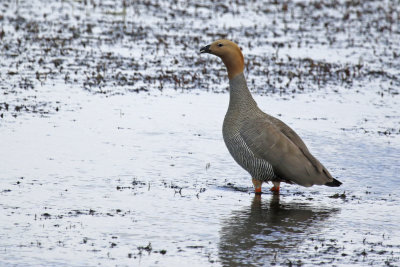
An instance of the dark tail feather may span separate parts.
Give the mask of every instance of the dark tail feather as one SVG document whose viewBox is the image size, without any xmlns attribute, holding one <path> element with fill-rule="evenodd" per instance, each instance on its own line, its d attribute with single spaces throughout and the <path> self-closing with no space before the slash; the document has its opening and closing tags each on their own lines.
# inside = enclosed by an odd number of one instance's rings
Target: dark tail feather
<svg viewBox="0 0 400 267">
<path fill-rule="evenodd" d="M 333 177 L 333 181 L 331 182 L 326 183 L 325 185 L 331 187 L 337 187 L 341 185 L 342 183 L 334 178 Z"/>
</svg>

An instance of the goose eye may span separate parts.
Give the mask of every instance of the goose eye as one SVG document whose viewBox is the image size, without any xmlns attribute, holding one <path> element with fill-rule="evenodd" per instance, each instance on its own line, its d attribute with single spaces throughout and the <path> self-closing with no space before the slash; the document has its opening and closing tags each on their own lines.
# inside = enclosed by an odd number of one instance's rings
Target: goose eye
<svg viewBox="0 0 400 267">
<path fill-rule="evenodd" d="M 223 45 L 224 44 L 220 43 L 219 42 L 218 47 L 222 47 Z"/>
</svg>

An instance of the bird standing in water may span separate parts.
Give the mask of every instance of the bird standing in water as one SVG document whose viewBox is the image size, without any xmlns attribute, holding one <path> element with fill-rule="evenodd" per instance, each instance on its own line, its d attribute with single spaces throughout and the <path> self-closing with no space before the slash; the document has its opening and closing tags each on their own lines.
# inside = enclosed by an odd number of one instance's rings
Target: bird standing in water
<svg viewBox="0 0 400 267">
<path fill-rule="evenodd" d="M 278 119 L 265 113 L 259 109 L 248 88 L 244 74 L 244 57 L 239 47 L 234 42 L 227 40 L 218 40 L 200 49 L 200 53 L 207 53 L 215 55 L 221 58 L 227 69 L 230 89 L 230 97 L 229 106 L 223 124 L 223 139 L 231 155 L 238 164 L 251 174 L 256 193 L 260 194 L 262 183 L 270 181 L 274 184 L 270 191 L 279 192 L 281 182 L 292 183 L 307 187 L 314 185 L 324 185 L 334 187 L 340 186 L 341 182 L 332 177 L 328 170 L 312 155 L 300 137 L 288 126 Z"/>
</svg>

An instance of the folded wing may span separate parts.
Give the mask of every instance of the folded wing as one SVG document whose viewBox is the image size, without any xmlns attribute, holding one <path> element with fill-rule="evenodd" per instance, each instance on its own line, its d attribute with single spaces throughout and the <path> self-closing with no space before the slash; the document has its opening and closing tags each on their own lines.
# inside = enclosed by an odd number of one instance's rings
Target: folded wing
<svg viewBox="0 0 400 267">
<path fill-rule="evenodd" d="M 241 136 L 256 157 L 261 158 L 269 162 L 273 167 L 275 174 L 282 179 L 288 180 L 303 186 L 321 185 L 328 184 L 334 181 L 333 178 L 325 167 L 311 154 L 306 146 L 299 136 L 288 126 L 278 119 L 264 113 L 261 115 L 250 118 L 245 122 L 240 130 Z"/>
</svg>

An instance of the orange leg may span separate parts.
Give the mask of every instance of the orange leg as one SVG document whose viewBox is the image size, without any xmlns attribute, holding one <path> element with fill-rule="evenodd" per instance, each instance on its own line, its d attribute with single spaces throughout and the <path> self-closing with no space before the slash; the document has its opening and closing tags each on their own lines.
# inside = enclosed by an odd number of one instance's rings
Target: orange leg
<svg viewBox="0 0 400 267">
<path fill-rule="evenodd" d="M 263 182 L 259 180 L 257 180 L 253 178 L 252 181 L 255 189 L 255 193 L 257 194 L 261 194 L 262 190 L 261 192 L 261 187 Z"/>
<path fill-rule="evenodd" d="M 280 189 L 280 182 L 272 182 L 274 186 L 269 190 L 276 193 L 279 193 Z"/>
</svg>

